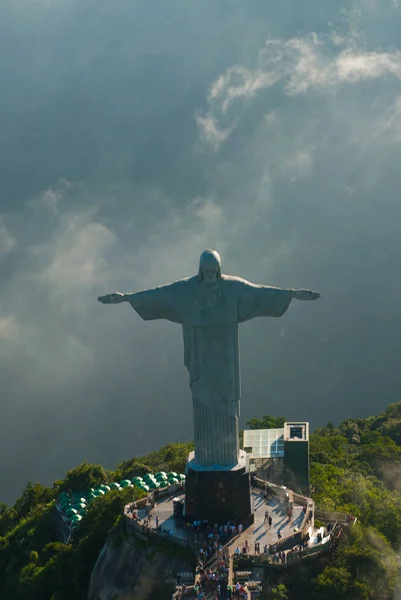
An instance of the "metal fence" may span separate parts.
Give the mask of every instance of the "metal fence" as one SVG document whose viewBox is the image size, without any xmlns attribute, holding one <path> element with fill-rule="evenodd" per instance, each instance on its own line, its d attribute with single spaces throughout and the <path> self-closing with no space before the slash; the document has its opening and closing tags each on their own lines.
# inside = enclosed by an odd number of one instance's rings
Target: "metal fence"
<svg viewBox="0 0 401 600">
<path fill-rule="evenodd" d="M 346 522 L 348 521 L 348 515 L 345 513 L 333 511 L 324 511 L 317 509 L 315 509 L 315 518 L 322 521 L 331 522 L 337 521 Z"/>
<path fill-rule="evenodd" d="M 306 547 L 306 548 L 300 551 L 296 552 L 292 554 L 287 554 L 287 565 L 293 564 L 304 558 L 317 556 L 321 554 L 329 553 L 331 546 L 331 540 L 329 540 L 323 544 L 319 544 L 315 546 L 310 547 Z"/>
</svg>

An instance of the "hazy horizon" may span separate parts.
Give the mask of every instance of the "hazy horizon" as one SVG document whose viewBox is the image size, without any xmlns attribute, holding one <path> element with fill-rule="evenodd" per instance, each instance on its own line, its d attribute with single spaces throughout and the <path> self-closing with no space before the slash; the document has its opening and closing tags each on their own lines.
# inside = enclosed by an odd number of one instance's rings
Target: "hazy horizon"
<svg viewBox="0 0 401 600">
<path fill-rule="evenodd" d="M 129 0 L 3 0 L 0 9 L 0 182 L 0 376 L 2 385 L 0 431 L 0 501 L 13 502 L 29 480 L 50 484 L 84 460 L 113 468 L 118 462 L 156 449 L 169 442 L 192 440 L 192 411 L 180 326 L 161 321 L 143 322 L 129 305 L 105 306 L 95 301 L 99 295 L 115 291 L 136 291 L 197 273 L 200 252 L 211 247 L 221 252 L 223 272 L 268 285 L 316 289 L 324 295 L 318 302 L 294 302 L 282 319 L 256 319 L 240 326 L 242 394 L 240 425 L 263 414 L 284 415 L 290 420 L 308 420 L 313 428 L 350 417 L 366 417 L 401 399 L 400 331 L 401 183 L 401 7 L 398 0 L 357 0 L 329 2 L 274 0 L 270 2 L 155 0 L 151 3 Z"/>
</svg>

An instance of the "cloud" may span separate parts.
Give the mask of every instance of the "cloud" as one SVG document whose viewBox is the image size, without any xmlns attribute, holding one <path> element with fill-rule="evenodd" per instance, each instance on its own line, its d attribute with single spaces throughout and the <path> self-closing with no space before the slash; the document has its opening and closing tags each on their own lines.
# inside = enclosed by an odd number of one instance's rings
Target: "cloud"
<svg viewBox="0 0 401 600">
<path fill-rule="evenodd" d="M 310 149 L 300 149 L 294 153 L 284 159 L 284 167 L 288 169 L 291 173 L 291 176 L 299 175 L 302 176 L 306 175 L 310 173 L 313 165 L 313 158 L 312 153 Z"/>
<path fill-rule="evenodd" d="M 0 316 L 0 340 L 3 342 L 16 343 L 20 340 L 21 336 L 21 328 L 19 323 L 17 319 L 14 315 L 10 315 L 6 316 Z"/>
<path fill-rule="evenodd" d="M 239 98 L 252 98 L 258 90 L 272 87 L 275 83 L 279 81 L 283 76 L 279 69 L 270 68 L 264 69 L 261 64 L 254 70 L 239 65 L 228 69 L 225 75 L 219 77 L 211 87 L 208 97 L 209 104 L 220 100 L 222 113 L 226 113 L 232 103 Z M 271 67 L 279 61 L 279 57 L 270 57 L 267 61 Z M 258 59 L 261 59 L 262 53 Z"/>
<path fill-rule="evenodd" d="M 207 223 L 212 227 L 220 224 L 222 217 L 222 208 L 209 198 L 205 200 L 201 198 L 195 200 L 194 203 L 196 209 L 195 215 Z"/>
<path fill-rule="evenodd" d="M 347 49 L 342 51 L 335 61 L 333 71 L 328 77 L 328 81 L 333 83 L 352 82 L 378 78 L 390 75 L 400 79 L 401 77 L 401 52 L 397 50 L 393 52 L 372 52 L 358 53 Z"/>
<path fill-rule="evenodd" d="M 301 93 L 314 88 L 334 87 L 344 84 L 351 83 L 388 76 L 401 78 L 401 52 L 397 50 L 393 52 L 363 52 L 359 50 L 348 48 L 341 50 L 337 56 L 330 56 L 328 46 L 315 35 L 305 39 L 297 39 L 289 40 L 285 45 L 288 61 L 286 71 L 288 78 L 286 85 L 286 92 L 291 95 Z"/>
<path fill-rule="evenodd" d="M 216 150 L 217 150 L 222 143 L 228 138 L 231 132 L 235 129 L 235 125 L 233 125 L 229 128 L 225 129 L 220 129 L 216 119 L 212 115 L 203 116 L 200 114 L 196 114 L 196 122 L 201 134 L 201 140 L 209 144 Z"/>
<path fill-rule="evenodd" d="M 128 258 L 129 266 L 124 267 L 124 277 L 132 279 L 134 274 L 136 290 L 166 283 L 167 273 L 172 280 L 195 274 L 200 254 L 205 248 L 218 247 L 220 252 L 224 253 L 232 228 L 225 218 L 225 211 L 215 198 L 200 195 L 188 200 L 185 210 L 179 211 L 173 211 L 161 222 L 154 223 L 146 238 L 133 256 Z M 163 252 L 160 252 L 160 243 L 163 239 Z"/>
<path fill-rule="evenodd" d="M 110 278 L 110 269 L 106 256 L 116 242 L 115 234 L 96 217 L 96 207 L 78 212 L 61 211 L 43 239 L 43 223 L 38 209 L 39 203 L 28 203 L 29 211 L 25 217 L 28 222 L 37 223 L 38 239 L 31 239 L 31 243 L 27 245 L 8 281 L 3 287 L 1 297 L 4 316 L 0 316 L 0 339 L 8 343 L 3 346 L 2 358 L 25 370 L 24 384 L 39 388 L 46 382 L 47 389 L 61 389 L 77 380 L 93 368 L 93 349 L 85 333 L 80 328 L 79 324 L 96 304 L 96 290 Z M 40 198 L 47 197 L 45 192 Z"/>
<path fill-rule="evenodd" d="M 16 240 L 12 236 L 0 218 L 0 259 L 4 258 L 8 254 L 16 247 Z"/>
<path fill-rule="evenodd" d="M 235 103 L 241 102 L 244 113 L 259 91 L 269 89 L 282 82 L 284 94 L 291 97 L 311 91 L 327 93 L 335 92 L 342 86 L 384 77 L 392 77 L 401 80 L 401 53 L 398 49 L 392 52 L 380 51 L 363 51 L 355 47 L 340 47 L 351 43 L 347 38 L 333 41 L 329 38 L 311 34 L 304 37 L 289 38 L 289 40 L 277 39 L 267 40 L 263 49 L 259 51 L 255 65 L 248 66 L 238 65 L 232 66 L 216 79 L 209 89 L 208 98 L 209 110 L 202 115 L 198 114 L 196 120 L 202 139 L 217 149 L 225 142 L 238 125 L 240 117 L 237 110 L 234 117 L 229 113 Z"/>
<path fill-rule="evenodd" d="M 386 143 L 391 142 L 397 144 L 401 142 L 401 95 L 399 95 L 391 106 L 387 108 L 384 115 L 379 118 L 375 130 L 376 136 Z"/>
<path fill-rule="evenodd" d="M 54 237 L 50 262 L 44 267 L 41 273 L 41 278 L 48 286 L 53 297 L 68 296 L 75 296 L 83 290 L 91 289 L 106 282 L 108 275 L 108 266 L 105 256 L 107 252 L 114 244 L 116 240 L 115 234 L 102 223 L 94 221 L 84 215 L 74 215 L 66 219 L 66 224 L 62 222 L 60 235 Z M 39 252 L 43 251 L 43 248 L 39 248 Z"/>
</svg>

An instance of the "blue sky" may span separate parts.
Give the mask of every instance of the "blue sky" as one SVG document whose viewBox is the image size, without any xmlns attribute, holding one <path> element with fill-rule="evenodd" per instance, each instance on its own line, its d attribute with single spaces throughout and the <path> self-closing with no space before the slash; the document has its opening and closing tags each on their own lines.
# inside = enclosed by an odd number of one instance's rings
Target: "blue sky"
<svg viewBox="0 0 401 600">
<path fill-rule="evenodd" d="M 239 275 L 257 283 L 317 289 L 324 294 L 319 303 L 295 303 L 281 320 L 258 319 L 241 326 L 242 421 L 268 413 L 309 420 L 313 427 L 355 416 L 374 414 L 401 397 L 400 353 L 401 163 L 401 6 L 397 0 L 321 1 L 244 1 L 2 0 L 0 11 L 0 363 L 1 388 L 0 451 L 1 500 L 11 501 L 29 479 L 50 483 L 84 459 L 112 468 L 117 462 L 170 442 L 192 439 L 191 398 L 183 362 L 181 328 L 166 322 L 142 322 L 130 306 L 101 306 L 96 296 L 113 291 L 135 291 L 196 273 L 200 251 L 211 246 L 221 252 L 224 273 Z"/>
</svg>

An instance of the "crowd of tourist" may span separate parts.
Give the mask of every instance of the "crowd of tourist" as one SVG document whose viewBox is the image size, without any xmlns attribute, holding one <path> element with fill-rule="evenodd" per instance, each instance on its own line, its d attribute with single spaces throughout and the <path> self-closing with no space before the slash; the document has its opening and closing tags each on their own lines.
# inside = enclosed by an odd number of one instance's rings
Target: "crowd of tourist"
<svg viewBox="0 0 401 600">
<path fill-rule="evenodd" d="M 195 589 L 198 599 L 204 598 L 206 594 L 213 594 L 216 599 L 223 600 L 229 598 L 228 591 L 229 564 L 228 557 L 223 551 L 223 547 L 220 540 L 207 538 L 199 550 Z"/>
<path fill-rule="evenodd" d="M 223 525 L 217 525 L 217 523 L 211 525 L 207 519 L 202 521 L 195 521 L 192 523 L 185 523 L 184 525 L 187 531 L 187 536 L 195 543 L 202 541 L 206 538 L 210 540 L 214 540 L 226 542 L 233 537 L 237 535 L 241 535 L 243 531 L 243 525 L 236 520 L 232 521 L 228 521 Z"/>
</svg>

